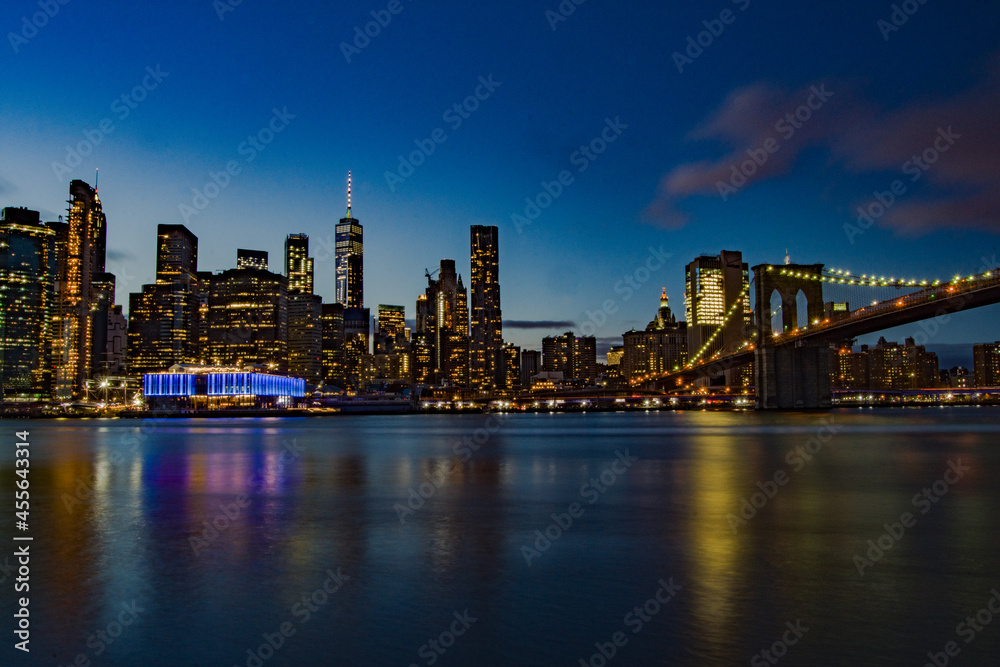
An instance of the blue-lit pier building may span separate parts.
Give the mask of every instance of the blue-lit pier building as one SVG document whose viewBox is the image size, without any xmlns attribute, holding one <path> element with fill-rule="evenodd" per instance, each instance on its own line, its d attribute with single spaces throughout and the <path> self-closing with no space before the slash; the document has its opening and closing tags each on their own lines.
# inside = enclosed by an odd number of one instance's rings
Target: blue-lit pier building
<svg viewBox="0 0 1000 667">
<path fill-rule="evenodd" d="M 285 409 L 295 406 L 296 400 L 305 397 L 305 380 L 297 378 L 269 373 L 253 368 L 195 366 L 179 364 L 171 367 L 168 372 L 144 374 L 143 387 L 147 410 L 166 410 Z"/>
</svg>

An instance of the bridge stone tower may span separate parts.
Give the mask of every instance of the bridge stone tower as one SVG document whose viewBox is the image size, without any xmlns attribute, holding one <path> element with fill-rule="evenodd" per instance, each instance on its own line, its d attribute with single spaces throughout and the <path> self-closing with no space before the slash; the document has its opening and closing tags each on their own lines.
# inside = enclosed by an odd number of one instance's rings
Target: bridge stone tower
<svg viewBox="0 0 1000 667">
<path fill-rule="evenodd" d="M 756 403 L 758 409 L 827 408 L 831 406 L 830 362 L 829 345 L 824 342 L 787 341 L 787 336 L 776 337 L 772 329 L 771 295 L 777 293 L 781 300 L 782 333 L 796 329 L 798 318 L 797 298 L 800 290 L 807 301 L 807 316 L 810 323 L 825 317 L 821 275 L 824 265 L 785 264 L 781 265 L 760 265 L 753 267 L 755 278 L 755 318 L 759 333 L 755 352 L 756 384 Z"/>
</svg>

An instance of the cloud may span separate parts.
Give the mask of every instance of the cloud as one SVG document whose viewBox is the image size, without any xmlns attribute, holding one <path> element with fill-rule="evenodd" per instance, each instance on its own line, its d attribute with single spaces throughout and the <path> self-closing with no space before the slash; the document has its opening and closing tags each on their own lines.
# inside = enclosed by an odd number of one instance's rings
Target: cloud
<svg viewBox="0 0 1000 667">
<path fill-rule="evenodd" d="M 108 262 L 123 262 L 127 260 L 135 260 L 136 258 L 132 253 L 125 251 L 121 251 L 112 249 L 108 249 L 106 255 Z"/>
<path fill-rule="evenodd" d="M 502 325 L 506 328 L 521 329 L 550 329 L 571 330 L 576 324 L 570 321 L 546 320 L 504 320 Z"/>
<path fill-rule="evenodd" d="M 565 330 L 572 329 L 576 324 L 571 321 L 549 320 L 503 320 L 503 326 L 518 329 L 558 329 Z"/>
<path fill-rule="evenodd" d="M 676 166 L 662 177 L 654 200 L 643 210 L 642 219 L 649 224 L 675 229 L 687 223 L 690 217 L 684 210 L 684 201 L 693 197 L 720 196 L 720 183 L 731 184 L 734 171 L 751 158 L 747 151 L 758 151 L 770 137 L 780 146 L 737 190 L 785 175 L 793 168 L 804 150 L 817 146 L 829 156 L 828 170 L 840 169 L 844 176 L 885 173 L 906 183 L 907 191 L 878 222 L 904 235 L 918 235 L 941 228 L 964 227 L 1000 232 L 1000 123 L 996 123 L 996 110 L 1000 105 L 1000 53 L 983 79 L 972 87 L 945 98 L 913 100 L 887 111 L 857 92 L 860 86 L 849 81 L 826 84 L 833 96 L 788 138 L 789 126 L 780 126 L 786 114 L 806 102 L 812 86 L 789 93 L 765 83 L 756 83 L 733 91 L 710 117 L 688 135 L 688 141 L 713 141 L 728 148 L 720 157 L 696 160 Z M 927 153 L 933 159 L 935 142 L 948 133 L 958 135 L 949 148 L 917 175 L 903 173 L 904 166 Z M 850 207 L 851 211 L 868 201 L 865 193 Z"/>
</svg>

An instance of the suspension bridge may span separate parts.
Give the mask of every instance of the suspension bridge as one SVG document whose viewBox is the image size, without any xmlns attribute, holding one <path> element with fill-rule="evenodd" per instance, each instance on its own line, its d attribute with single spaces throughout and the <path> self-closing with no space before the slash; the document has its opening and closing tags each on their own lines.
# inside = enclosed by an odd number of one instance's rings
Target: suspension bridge
<svg viewBox="0 0 1000 667">
<path fill-rule="evenodd" d="M 687 390 L 695 383 L 752 367 L 757 409 L 825 408 L 831 405 L 829 345 L 867 334 L 924 320 L 943 318 L 951 314 L 1000 302 L 1000 268 L 983 267 L 980 273 L 943 280 L 920 280 L 852 273 L 845 270 L 828 268 L 821 264 L 754 265 L 752 280 L 726 312 L 722 322 L 699 350 L 691 351 L 685 367 L 661 375 L 638 378 L 632 385 L 663 391 Z M 752 310 L 748 301 L 751 294 L 755 297 Z M 937 324 L 925 328 L 930 332 L 936 331 Z"/>
</svg>

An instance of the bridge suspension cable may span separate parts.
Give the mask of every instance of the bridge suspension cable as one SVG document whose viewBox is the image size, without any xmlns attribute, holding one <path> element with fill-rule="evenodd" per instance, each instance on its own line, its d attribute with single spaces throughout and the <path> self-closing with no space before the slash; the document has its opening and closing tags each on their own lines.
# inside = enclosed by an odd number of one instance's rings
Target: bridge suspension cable
<svg viewBox="0 0 1000 667">
<path fill-rule="evenodd" d="M 693 356 L 689 358 L 686 367 L 691 367 L 698 362 L 701 358 L 710 348 L 717 337 L 721 334 L 728 323 L 732 318 L 734 314 L 744 306 L 751 287 L 754 281 L 752 279 L 741 291 L 739 295 L 724 317 L 722 322 L 707 340 L 700 350 Z M 743 338 L 746 337 L 744 332 Z"/>
</svg>

